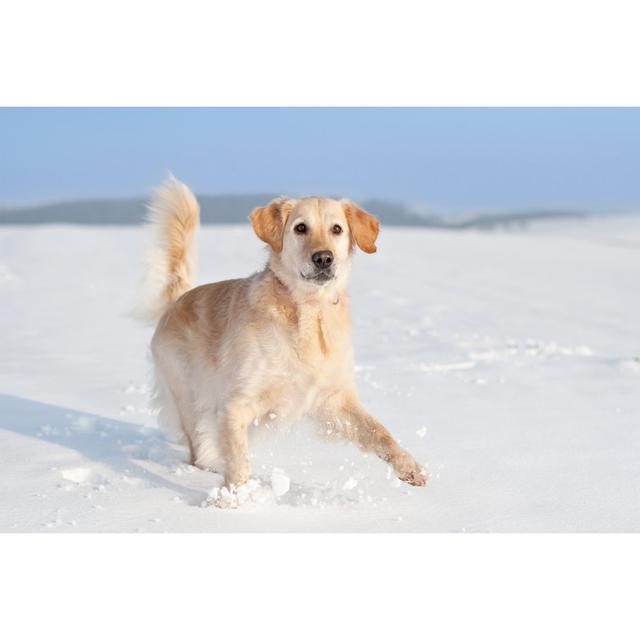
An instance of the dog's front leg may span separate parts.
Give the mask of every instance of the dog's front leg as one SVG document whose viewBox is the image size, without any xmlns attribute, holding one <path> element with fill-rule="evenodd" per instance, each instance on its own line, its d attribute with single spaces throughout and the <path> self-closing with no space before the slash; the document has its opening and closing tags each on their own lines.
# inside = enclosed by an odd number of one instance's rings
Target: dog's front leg
<svg viewBox="0 0 640 640">
<path fill-rule="evenodd" d="M 222 413 L 219 420 L 220 438 L 220 447 L 223 454 L 225 466 L 224 483 L 227 488 L 232 489 L 248 481 L 251 473 L 248 452 L 248 428 L 252 415 L 249 409 L 241 405 L 229 404 Z"/>
<path fill-rule="evenodd" d="M 391 465 L 400 479 L 412 485 L 425 486 L 428 477 L 426 472 L 409 453 L 402 449 L 385 427 L 369 414 L 362 405 L 354 392 L 335 394 L 323 407 L 316 416 L 322 428 L 334 430 L 340 435 L 355 443 L 361 450 L 374 453 L 380 458 Z"/>
</svg>

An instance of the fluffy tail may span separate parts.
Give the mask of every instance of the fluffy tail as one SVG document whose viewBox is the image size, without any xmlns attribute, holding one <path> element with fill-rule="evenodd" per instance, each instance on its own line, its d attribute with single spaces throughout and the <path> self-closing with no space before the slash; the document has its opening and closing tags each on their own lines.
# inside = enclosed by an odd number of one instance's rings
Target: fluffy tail
<svg viewBox="0 0 640 640">
<path fill-rule="evenodd" d="M 146 323 L 155 324 L 169 306 L 183 294 L 192 288 L 196 269 L 196 253 L 195 242 L 199 221 L 200 210 L 196 198 L 186 185 L 171 177 L 164 184 L 154 190 L 152 199 L 147 207 L 146 226 L 149 240 L 146 255 L 146 265 L 145 274 L 140 287 L 133 315 Z"/>
</svg>

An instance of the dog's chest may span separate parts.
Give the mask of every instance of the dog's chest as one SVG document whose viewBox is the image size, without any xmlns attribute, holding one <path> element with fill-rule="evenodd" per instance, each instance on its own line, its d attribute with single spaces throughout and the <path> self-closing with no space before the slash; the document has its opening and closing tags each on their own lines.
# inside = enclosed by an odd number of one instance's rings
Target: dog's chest
<svg viewBox="0 0 640 640">
<path fill-rule="evenodd" d="M 353 360 L 350 333 L 350 318 L 347 306 L 343 304 L 299 308 L 293 313 L 284 314 L 280 311 L 272 316 L 273 320 L 258 349 L 254 351 L 255 360 L 251 362 L 249 378 L 256 397 L 260 397 L 258 422 L 290 424 L 309 412 L 335 390 L 351 383 L 353 372 Z"/>
<path fill-rule="evenodd" d="M 309 376 L 320 381 L 335 373 L 344 366 L 345 361 L 350 361 L 351 356 L 350 333 L 350 320 L 345 308 L 336 305 L 327 305 L 320 308 L 302 309 L 298 315 L 292 342 L 292 347 L 295 353 L 298 368 Z"/>
<path fill-rule="evenodd" d="M 288 380 L 290 392 L 305 395 L 330 386 L 343 384 L 352 374 L 351 324 L 347 306 L 327 305 L 323 308 L 301 309 L 282 326 L 279 333 L 273 364 L 275 369 Z"/>
</svg>

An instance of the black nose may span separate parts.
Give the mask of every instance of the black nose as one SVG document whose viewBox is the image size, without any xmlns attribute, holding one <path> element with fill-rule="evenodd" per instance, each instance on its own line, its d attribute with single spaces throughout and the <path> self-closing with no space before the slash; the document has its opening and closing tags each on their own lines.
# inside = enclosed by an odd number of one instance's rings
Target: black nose
<svg viewBox="0 0 640 640">
<path fill-rule="evenodd" d="M 312 260 L 316 267 L 320 269 L 326 269 L 332 264 L 333 260 L 333 256 L 332 251 L 327 250 L 315 252 L 312 256 Z"/>
</svg>

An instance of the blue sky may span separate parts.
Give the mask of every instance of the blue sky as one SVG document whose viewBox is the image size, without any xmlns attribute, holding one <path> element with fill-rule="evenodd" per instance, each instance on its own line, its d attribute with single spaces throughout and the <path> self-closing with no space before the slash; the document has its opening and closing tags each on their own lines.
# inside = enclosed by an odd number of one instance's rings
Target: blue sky
<svg viewBox="0 0 640 640">
<path fill-rule="evenodd" d="M 476 108 L 454 109 L 283 108 L 211 109 L 128 108 L 80 109 L 28 109 L 0 108 L 0 204 L 27 203 L 80 197 L 145 195 L 170 170 L 199 193 L 237 193 L 266 192 L 388 198 L 440 209 L 555 207 L 601 209 L 622 209 L 640 206 L 640 109 L 512 109 Z"/>
</svg>

